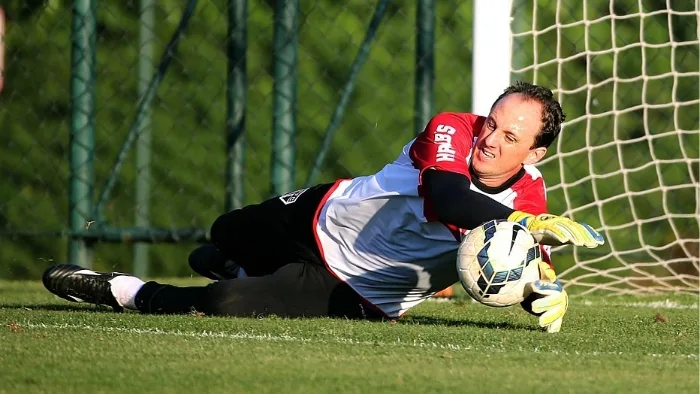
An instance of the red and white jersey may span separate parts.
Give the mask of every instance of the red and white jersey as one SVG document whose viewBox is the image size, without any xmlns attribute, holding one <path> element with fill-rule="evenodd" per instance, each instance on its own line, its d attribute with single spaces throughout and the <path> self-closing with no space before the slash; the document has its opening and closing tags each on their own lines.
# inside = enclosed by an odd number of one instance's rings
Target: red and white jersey
<svg viewBox="0 0 700 394">
<path fill-rule="evenodd" d="M 384 312 L 389 317 L 395 318 L 439 291 L 459 281 L 456 268 L 456 253 L 463 235 L 468 229 L 459 229 L 437 221 L 430 207 L 421 194 L 421 175 L 424 170 L 430 168 L 455 172 L 469 176 L 469 159 L 474 141 L 486 118 L 467 113 L 441 113 L 433 118 L 418 137 L 404 146 L 398 158 L 373 175 L 338 181 L 325 197 L 318 209 L 314 222 L 317 243 L 329 270 L 340 279 L 347 283 L 361 296 Z M 502 190 L 488 192 L 480 189 L 472 182 L 471 188 L 509 207 L 535 214 L 546 212 L 545 186 L 539 170 L 531 166 L 525 166 L 524 175 Z"/>
</svg>

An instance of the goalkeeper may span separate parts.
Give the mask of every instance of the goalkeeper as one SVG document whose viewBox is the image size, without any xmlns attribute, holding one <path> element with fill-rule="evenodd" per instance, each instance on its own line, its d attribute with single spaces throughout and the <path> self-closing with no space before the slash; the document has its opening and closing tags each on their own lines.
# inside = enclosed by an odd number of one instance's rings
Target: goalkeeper
<svg viewBox="0 0 700 394">
<path fill-rule="evenodd" d="M 549 255 L 549 246 L 569 244 L 593 248 L 603 243 L 603 238 L 589 226 L 547 213 L 545 187 L 541 174 L 532 165 L 542 159 L 560 131 L 565 115 L 549 89 L 520 82 L 507 88 L 493 104 L 487 117 L 466 113 L 444 112 L 433 117 L 420 135 L 405 145 L 396 159 L 374 174 L 303 189 L 223 214 L 213 222 L 210 233 L 211 243 L 193 250 L 188 261 L 195 272 L 216 280 L 207 286 L 180 287 L 143 280 L 122 273 L 100 273 L 72 265 L 55 265 L 46 270 L 42 279 L 48 290 L 68 300 L 89 302 L 151 313 L 174 314 L 196 311 L 211 315 L 236 316 L 276 315 L 289 317 L 320 316 L 355 318 L 396 318 L 439 291 L 459 281 L 455 267 L 457 249 L 465 232 L 491 219 L 506 219 L 524 224 L 542 246 L 541 279 L 527 285 L 530 295 L 522 307 L 539 317 L 539 324 L 550 332 L 559 331 L 569 298 L 556 279 Z"/>
</svg>

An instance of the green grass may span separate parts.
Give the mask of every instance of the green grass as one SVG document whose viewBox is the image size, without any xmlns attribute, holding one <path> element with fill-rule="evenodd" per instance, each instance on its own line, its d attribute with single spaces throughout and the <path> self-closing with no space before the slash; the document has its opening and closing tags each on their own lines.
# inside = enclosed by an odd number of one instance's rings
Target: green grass
<svg viewBox="0 0 700 394">
<path fill-rule="evenodd" d="M 489 308 L 463 299 L 448 303 L 425 302 L 398 322 L 347 321 L 339 319 L 237 319 L 194 316 L 147 316 L 134 313 L 117 314 L 90 306 L 65 302 L 47 293 L 38 282 L 0 282 L 0 393 L 63 392 L 481 392 L 577 392 L 687 392 L 698 393 L 698 297 L 692 296 L 573 298 L 562 332 L 553 336 L 537 330 L 535 319 L 516 307 L 504 309 Z"/>
</svg>

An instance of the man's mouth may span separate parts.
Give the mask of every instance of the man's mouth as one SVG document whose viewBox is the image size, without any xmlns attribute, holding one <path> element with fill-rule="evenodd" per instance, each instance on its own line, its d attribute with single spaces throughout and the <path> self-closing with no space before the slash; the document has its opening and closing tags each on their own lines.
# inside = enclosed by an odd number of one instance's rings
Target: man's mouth
<svg viewBox="0 0 700 394">
<path fill-rule="evenodd" d="M 482 149 L 480 150 L 483 157 L 493 159 L 491 158 L 495 158 L 495 155 L 493 153 L 486 151 Z"/>
</svg>

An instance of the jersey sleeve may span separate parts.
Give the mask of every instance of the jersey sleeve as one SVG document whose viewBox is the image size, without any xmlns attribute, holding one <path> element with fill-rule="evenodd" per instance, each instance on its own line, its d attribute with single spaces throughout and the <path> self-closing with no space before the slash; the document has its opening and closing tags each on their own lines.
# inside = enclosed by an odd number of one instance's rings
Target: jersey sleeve
<svg viewBox="0 0 700 394">
<path fill-rule="evenodd" d="M 542 176 L 536 176 L 528 185 L 528 186 L 517 191 L 518 193 L 513 203 L 513 208 L 517 210 L 529 213 L 534 215 L 538 215 L 547 212 L 546 189 Z M 549 264 L 554 269 L 551 257 L 551 246 L 541 245 L 542 256 L 543 260 Z M 524 176 L 530 176 L 529 174 Z"/>
<path fill-rule="evenodd" d="M 422 173 L 429 168 L 458 173 L 469 177 L 467 158 L 471 151 L 475 133 L 480 127 L 476 127 L 479 122 L 483 123 L 479 116 L 463 113 L 444 112 L 433 117 L 429 122 L 422 133 L 418 135 L 410 148 L 409 156 L 415 166 L 420 172 L 419 181 L 422 185 Z"/>
</svg>

